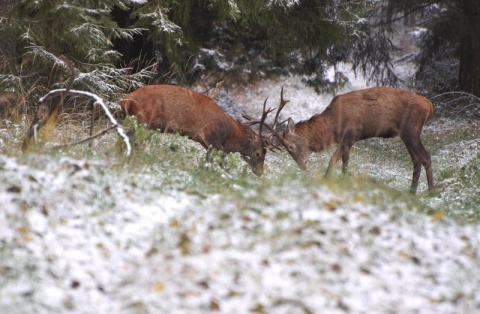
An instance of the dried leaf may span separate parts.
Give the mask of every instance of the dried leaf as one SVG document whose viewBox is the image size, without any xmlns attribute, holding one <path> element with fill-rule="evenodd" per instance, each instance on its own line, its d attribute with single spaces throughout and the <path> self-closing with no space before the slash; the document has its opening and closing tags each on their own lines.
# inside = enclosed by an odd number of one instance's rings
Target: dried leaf
<svg viewBox="0 0 480 314">
<path fill-rule="evenodd" d="M 411 256 L 408 252 L 401 250 L 399 251 L 399 255 L 400 257 L 409 258 L 407 259 L 411 258 Z"/>
<path fill-rule="evenodd" d="M 358 203 L 358 202 L 362 202 L 366 199 L 361 195 L 357 195 L 354 197 L 354 201 Z"/>
<path fill-rule="evenodd" d="M 257 313 L 265 313 L 265 309 L 264 305 L 260 304 L 258 304 L 249 310 L 252 312 Z"/>
<path fill-rule="evenodd" d="M 338 203 L 336 201 L 332 200 L 333 201 L 330 201 L 325 204 L 327 209 L 330 211 L 335 211 L 337 207 Z"/>
<path fill-rule="evenodd" d="M 217 300 L 213 299 L 211 299 L 210 302 L 210 310 L 213 311 L 220 311 L 220 306 Z"/>
<path fill-rule="evenodd" d="M 189 254 L 190 250 L 190 245 L 191 241 L 186 233 L 182 233 L 180 236 L 180 240 L 179 241 L 178 246 L 180 249 L 182 254 L 185 255 Z"/>
<path fill-rule="evenodd" d="M 343 270 L 342 269 L 341 265 L 337 264 L 338 263 L 334 263 L 332 266 L 332 270 L 337 273 L 339 273 Z"/>
<path fill-rule="evenodd" d="M 20 193 L 22 189 L 21 188 L 21 187 L 14 185 L 11 186 L 7 188 L 7 192 L 12 193 Z"/>
<path fill-rule="evenodd" d="M 163 292 L 165 289 L 165 284 L 161 282 L 156 283 L 153 287 L 153 291 L 159 293 L 159 292 Z"/>
<path fill-rule="evenodd" d="M 445 215 L 445 213 L 441 211 L 436 211 L 432 213 L 431 216 L 434 222 L 435 221 L 439 221 L 443 219 Z"/>
</svg>

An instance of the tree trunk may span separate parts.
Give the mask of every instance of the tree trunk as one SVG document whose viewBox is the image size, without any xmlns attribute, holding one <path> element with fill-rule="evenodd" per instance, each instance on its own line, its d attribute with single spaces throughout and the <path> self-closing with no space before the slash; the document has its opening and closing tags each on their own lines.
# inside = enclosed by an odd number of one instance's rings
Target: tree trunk
<svg viewBox="0 0 480 314">
<path fill-rule="evenodd" d="M 15 56 L 16 44 L 16 40 L 14 34 L 9 33 L 6 29 L 2 29 L 0 32 L 0 66 L 2 65 L 9 64 Z M 5 18 L 9 17 L 9 15 L 14 5 L 15 0 L 0 0 L 0 18 Z"/>
<path fill-rule="evenodd" d="M 480 97 L 480 1 L 476 0 L 464 0 L 463 10 L 466 17 L 469 28 L 468 33 L 463 38 L 461 44 L 460 69 L 459 78 L 460 84 L 460 88 L 465 91 Z"/>
</svg>

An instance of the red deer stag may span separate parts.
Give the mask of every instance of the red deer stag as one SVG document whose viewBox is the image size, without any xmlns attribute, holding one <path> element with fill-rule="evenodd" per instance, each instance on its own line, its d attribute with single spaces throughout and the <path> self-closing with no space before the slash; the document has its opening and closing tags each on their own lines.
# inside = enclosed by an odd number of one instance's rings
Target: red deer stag
<svg viewBox="0 0 480 314">
<path fill-rule="evenodd" d="M 314 115 L 309 119 L 295 124 L 290 117 L 282 136 L 276 135 L 300 167 L 304 170 L 308 168 L 308 160 L 311 152 L 320 152 L 333 143 L 338 143 L 338 147 L 330 159 L 326 174 L 327 175 L 333 170 L 340 157 L 343 163 L 342 172 L 346 173 L 348 166 L 350 150 L 354 143 L 361 140 L 374 137 L 389 138 L 399 136 L 404 142 L 413 162 L 413 175 L 410 192 L 416 194 L 422 164 L 426 171 L 429 192 L 434 192 L 434 186 L 430 155 L 421 142 L 420 136 L 424 123 L 433 115 L 433 107 L 431 102 L 425 98 L 409 91 L 386 87 L 373 87 L 336 96 L 322 113 Z M 281 93 L 281 101 L 274 124 L 273 132 L 278 122 L 278 113 L 286 104 Z"/>
<path fill-rule="evenodd" d="M 261 129 L 268 112 L 263 113 L 260 126 L 260 132 L 257 132 L 250 127 L 235 120 L 221 109 L 214 100 L 200 93 L 182 87 L 171 85 L 147 85 L 138 89 L 124 97 L 120 103 L 122 110 L 128 115 L 134 116 L 142 123 L 146 123 L 149 129 L 159 129 L 165 132 L 178 132 L 199 143 L 207 149 L 211 147 L 228 153 L 233 152 L 239 152 L 242 157 L 251 167 L 254 173 L 259 176 L 263 174 L 263 168 L 266 151 L 261 134 Z"/>
</svg>

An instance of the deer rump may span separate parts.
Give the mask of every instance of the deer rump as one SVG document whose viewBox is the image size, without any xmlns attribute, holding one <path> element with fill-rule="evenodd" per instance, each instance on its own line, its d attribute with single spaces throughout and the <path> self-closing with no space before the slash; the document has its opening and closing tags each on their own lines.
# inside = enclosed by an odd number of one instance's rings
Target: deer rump
<svg viewBox="0 0 480 314">
<path fill-rule="evenodd" d="M 232 133 L 233 129 L 231 119 L 211 98 L 200 93 L 177 86 L 171 85 L 147 85 L 125 96 L 120 103 L 122 110 L 128 115 L 136 116 L 138 121 L 146 124 L 148 129 L 158 129 L 164 132 L 173 133 L 177 132 L 191 139 L 200 143 L 203 147 L 207 148 L 211 145 L 212 147 L 220 150 L 224 150 L 225 143 Z"/>
<path fill-rule="evenodd" d="M 433 114 L 433 107 L 430 101 L 423 97 L 407 91 L 392 88 L 382 87 L 377 87 L 358 91 L 355 91 L 341 95 L 336 96 L 322 114 L 327 115 L 331 117 L 331 122 L 334 126 L 334 143 L 341 143 L 345 137 L 350 137 L 354 142 L 374 137 L 389 138 L 399 136 L 416 136 L 420 134 L 424 124 Z"/>
</svg>

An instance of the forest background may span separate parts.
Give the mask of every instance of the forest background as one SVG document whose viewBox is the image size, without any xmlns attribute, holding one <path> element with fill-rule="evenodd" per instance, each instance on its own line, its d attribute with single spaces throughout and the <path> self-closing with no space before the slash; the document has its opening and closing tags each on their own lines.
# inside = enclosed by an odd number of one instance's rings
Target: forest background
<svg viewBox="0 0 480 314">
<path fill-rule="evenodd" d="M 347 62 L 357 74 L 365 76 L 370 83 L 395 86 L 405 85 L 422 94 L 430 95 L 460 91 L 480 97 L 480 4 L 474 0 L 384 0 L 303 0 L 256 1 L 252 0 L 170 0 L 148 1 L 138 0 L 68 1 L 0 0 L 0 91 L 3 101 L 15 102 L 18 110 L 25 111 L 50 89 L 66 87 L 71 73 L 65 58 L 74 65 L 76 72 L 73 88 L 95 93 L 116 101 L 126 93 L 146 83 L 172 83 L 189 86 L 200 80 L 207 91 L 221 82 L 226 86 L 259 80 L 268 76 L 298 74 L 319 92 L 334 92 L 346 83 L 346 75 L 338 71 L 333 78 L 327 77 L 328 68 Z M 405 29 L 405 24 L 411 30 L 415 48 L 408 53 L 392 38 Z M 410 78 L 399 77 L 394 68 L 401 62 L 412 62 L 416 73 Z M 447 102 L 449 107 L 470 107 L 471 97 L 466 101 Z"/>
</svg>

